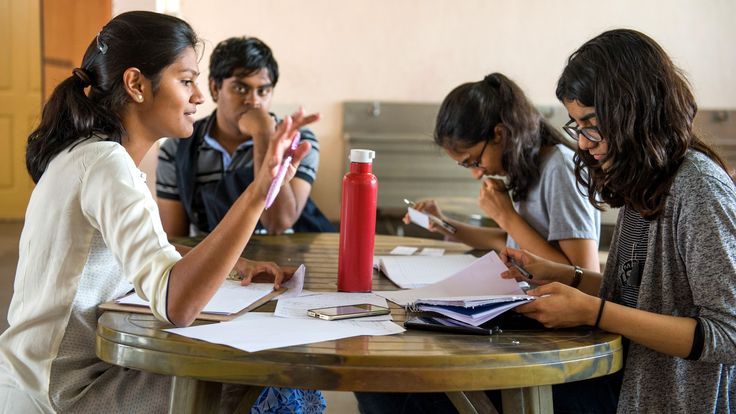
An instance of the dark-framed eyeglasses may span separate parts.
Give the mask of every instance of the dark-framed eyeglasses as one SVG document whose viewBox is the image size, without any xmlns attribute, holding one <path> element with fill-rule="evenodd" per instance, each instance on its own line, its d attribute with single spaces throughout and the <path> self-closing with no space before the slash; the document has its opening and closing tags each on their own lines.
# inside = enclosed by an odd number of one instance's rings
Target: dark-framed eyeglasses
<svg viewBox="0 0 736 414">
<path fill-rule="evenodd" d="M 572 125 L 576 122 L 573 120 L 569 120 L 562 128 L 573 140 L 578 141 L 580 134 L 584 135 L 589 141 L 594 142 L 598 142 L 602 141 L 602 137 L 599 130 L 597 126 L 591 126 L 580 128 L 579 129 L 576 125 Z"/>
<path fill-rule="evenodd" d="M 486 140 L 484 145 L 480 153 L 476 159 L 475 161 L 469 162 L 467 160 L 459 162 L 457 162 L 458 165 L 464 168 L 479 168 L 481 164 L 483 154 L 490 140 L 489 138 L 488 140 Z"/>
</svg>

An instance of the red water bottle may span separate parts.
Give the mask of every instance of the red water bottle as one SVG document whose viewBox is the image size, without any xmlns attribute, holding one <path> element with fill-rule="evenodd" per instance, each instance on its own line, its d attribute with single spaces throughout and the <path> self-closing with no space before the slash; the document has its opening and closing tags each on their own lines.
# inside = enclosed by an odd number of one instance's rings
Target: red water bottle
<svg viewBox="0 0 736 414">
<path fill-rule="evenodd" d="M 377 178 L 372 173 L 372 161 L 376 155 L 373 150 L 353 149 L 350 153 L 350 171 L 343 177 L 340 222 L 340 235 L 338 265 L 338 290 L 346 292 L 370 292 L 372 287 L 374 242 L 375 238 L 377 194 L 378 184 Z"/>
</svg>

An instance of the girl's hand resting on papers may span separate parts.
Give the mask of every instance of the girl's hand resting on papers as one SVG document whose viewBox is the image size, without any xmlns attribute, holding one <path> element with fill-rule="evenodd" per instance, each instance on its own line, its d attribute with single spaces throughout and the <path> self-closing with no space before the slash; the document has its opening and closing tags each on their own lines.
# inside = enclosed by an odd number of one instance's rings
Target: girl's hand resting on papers
<svg viewBox="0 0 736 414">
<path fill-rule="evenodd" d="M 436 216 L 442 220 L 447 221 L 447 218 L 443 214 L 437 203 L 433 200 L 425 200 L 416 202 L 412 208 L 419 211 Z M 452 235 L 441 227 L 430 220 L 429 223 L 429 229 L 430 231 L 447 235 Z M 406 224 L 410 224 L 411 222 L 409 214 L 407 212 L 402 220 Z"/>
<path fill-rule="evenodd" d="M 508 218 L 517 213 L 513 206 L 512 200 L 502 181 L 497 179 L 485 178 L 482 183 L 478 199 L 479 206 L 484 213 L 502 228 L 506 228 L 506 223 L 508 222 Z"/>
<path fill-rule="evenodd" d="M 259 197 L 265 198 L 273 179 L 277 174 L 282 161 L 285 157 L 293 139 L 298 132 L 299 129 L 320 119 L 320 114 L 317 113 L 308 115 L 305 114 L 303 108 L 301 108 L 291 116 L 287 116 L 277 127 L 270 139 L 263 162 L 252 184 L 248 188 L 253 187 Z M 309 152 L 311 148 L 311 144 L 306 141 L 302 141 L 299 145 L 294 153 L 286 175 L 282 185 L 288 183 L 293 177 L 300 162 Z"/>
<path fill-rule="evenodd" d="M 273 282 L 275 289 L 279 289 L 282 283 L 289 280 L 293 274 L 295 269 L 290 271 L 280 268 L 276 263 L 272 262 L 254 261 L 242 258 L 239 258 L 232 272 L 228 277 L 229 279 L 240 280 L 241 285 L 245 286 L 251 283 L 260 283 Z"/>
</svg>

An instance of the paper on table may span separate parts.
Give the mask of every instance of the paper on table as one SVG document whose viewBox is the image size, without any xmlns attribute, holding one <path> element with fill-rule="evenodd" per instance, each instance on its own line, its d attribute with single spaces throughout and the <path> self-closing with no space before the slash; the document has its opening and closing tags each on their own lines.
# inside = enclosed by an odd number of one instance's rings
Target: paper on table
<svg viewBox="0 0 736 414">
<path fill-rule="evenodd" d="M 389 253 L 392 255 L 411 255 L 418 250 L 417 249 L 416 247 L 404 246 L 397 246 Z"/>
<path fill-rule="evenodd" d="M 273 284 L 267 283 L 253 283 L 247 286 L 241 286 L 239 281 L 225 280 L 223 283 L 202 311 L 203 313 L 220 314 L 230 314 L 237 313 L 273 291 Z M 135 292 L 131 294 L 116 300 L 116 303 L 123 304 L 149 307 L 149 302 L 142 299 Z"/>
<path fill-rule="evenodd" d="M 362 322 L 358 319 L 339 321 L 325 321 L 313 318 L 309 319 L 279 318 L 270 313 L 251 312 L 231 321 L 183 328 L 166 329 L 166 331 L 192 338 L 225 345 L 250 352 L 282 347 L 313 343 L 355 336 L 366 335 L 380 336 L 405 332 L 404 328 L 392 322 Z"/>
<path fill-rule="evenodd" d="M 313 295 L 289 298 L 281 298 L 278 300 L 274 315 L 280 317 L 290 318 L 313 319 L 307 315 L 307 310 L 311 309 L 367 303 L 385 307 L 388 307 L 386 299 L 373 293 L 357 293 L 335 292 L 326 293 L 321 292 Z M 389 315 L 383 315 L 359 318 L 360 321 L 388 321 L 392 320 L 390 313 Z"/>
<path fill-rule="evenodd" d="M 417 289 L 394 291 L 376 291 L 375 293 L 403 306 L 407 306 L 419 299 L 427 299 L 441 297 L 491 295 L 525 295 L 515 280 L 501 278 L 500 274 L 508 269 L 495 252 L 490 252 L 453 275 L 437 283 Z M 447 258 L 452 256 L 443 256 Z"/>
<path fill-rule="evenodd" d="M 290 279 L 286 282 L 281 285 L 289 289 L 284 293 L 275 299 L 283 298 L 287 298 L 300 296 L 302 294 L 304 281 L 306 272 L 306 267 L 302 263 L 294 273 Z"/>
<path fill-rule="evenodd" d="M 396 257 L 394 256 L 380 256 L 380 260 L 379 264 L 381 272 L 393 282 L 401 288 L 418 288 L 438 282 L 451 276 L 461 270 L 467 267 L 477 259 L 471 255 L 447 255 L 438 257 L 426 256 Z"/>
<path fill-rule="evenodd" d="M 424 247 L 418 254 L 418 255 L 423 256 L 443 256 L 445 251 L 445 249 L 440 248 L 436 248 Z"/>
</svg>

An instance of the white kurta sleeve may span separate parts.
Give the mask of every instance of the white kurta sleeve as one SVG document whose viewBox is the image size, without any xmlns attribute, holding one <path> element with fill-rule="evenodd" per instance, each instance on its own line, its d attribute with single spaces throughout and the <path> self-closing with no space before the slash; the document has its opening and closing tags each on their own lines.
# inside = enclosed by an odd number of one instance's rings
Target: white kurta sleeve
<svg viewBox="0 0 736 414">
<path fill-rule="evenodd" d="M 167 300 L 169 276 L 171 268 L 182 257 L 168 241 L 162 226 L 157 206 L 139 171 L 125 150 L 120 145 L 112 145 L 106 148 L 110 151 L 98 157 L 88 168 L 81 184 L 81 204 L 83 212 L 92 225 L 99 230 L 107 246 L 119 262 L 125 278 L 133 284 L 136 292 L 140 297 L 150 302 L 150 307 L 155 317 L 161 320 L 170 322 L 167 315 Z"/>
</svg>

